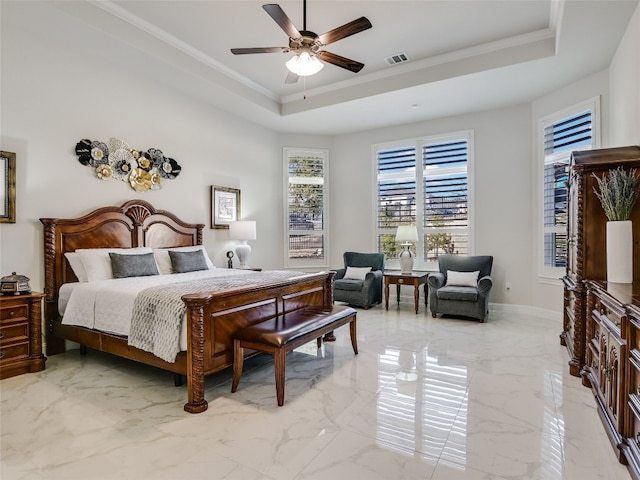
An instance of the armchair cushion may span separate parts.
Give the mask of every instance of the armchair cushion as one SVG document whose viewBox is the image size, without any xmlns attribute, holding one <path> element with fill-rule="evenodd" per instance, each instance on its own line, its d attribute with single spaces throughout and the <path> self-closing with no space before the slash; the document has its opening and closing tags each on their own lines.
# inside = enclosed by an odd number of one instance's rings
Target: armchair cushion
<svg viewBox="0 0 640 480">
<path fill-rule="evenodd" d="M 342 279 L 334 281 L 334 289 L 352 291 L 358 291 L 358 292 L 362 290 L 364 286 L 364 281 L 360 280 L 350 279 Z"/>
<path fill-rule="evenodd" d="M 447 272 L 447 277 L 446 286 L 456 286 L 477 287 L 477 283 L 479 271 L 467 272 L 461 272 L 449 270 Z"/>
<path fill-rule="evenodd" d="M 347 266 L 345 274 L 343 278 L 346 279 L 361 280 L 361 281 L 365 280 L 366 274 L 371 271 L 371 267 L 357 267 Z"/>
<path fill-rule="evenodd" d="M 478 298 L 478 292 L 477 288 L 473 287 L 463 286 L 447 286 L 440 288 L 437 292 L 437 299 L 448 300 L 465 301 L 476 302 Z"/>
</svg>

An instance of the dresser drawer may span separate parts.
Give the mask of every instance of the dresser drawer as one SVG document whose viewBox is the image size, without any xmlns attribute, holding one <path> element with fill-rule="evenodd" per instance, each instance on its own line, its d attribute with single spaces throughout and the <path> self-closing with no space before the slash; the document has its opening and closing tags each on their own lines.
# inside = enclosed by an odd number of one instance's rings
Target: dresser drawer
<svg viewBox="0 0 640 480">
<path fill-rule="evenodd" d="M 0 309 L 0 320 L 3 324 L 8 321 L 18 320 L 22 319 L 27 320 L 28 318 L 28 304 L 21 304 L 19 305 L 10 306 Z"/>
<path fill-rule="evenodd" d="M 599 320 L 605 324 L 608 324 L 608 328 L 620 335 L 622 319 L 626 314 L 624 306 L 611 302 L 605 297 L 601 297 L 597 295 L 594 295 L 593 309 L 593 313 Z"/>
<path fill-rule="evenodd" d="M 10 345 L 0 347 L 0 363 L 5 363 L 13 361 L 17 359 L 27 358 L 29 355 L 29 342 L 23 342 Z"/>
<path fill-rule="evenodd" d="M 15 323 L 16 324 L 2 325 L 0 328 L 0 345 L 4 345 L 17 342 L 15 341 L 27 341 L 29 337 L 29 324 L 25 322 Z"/>
</svg>

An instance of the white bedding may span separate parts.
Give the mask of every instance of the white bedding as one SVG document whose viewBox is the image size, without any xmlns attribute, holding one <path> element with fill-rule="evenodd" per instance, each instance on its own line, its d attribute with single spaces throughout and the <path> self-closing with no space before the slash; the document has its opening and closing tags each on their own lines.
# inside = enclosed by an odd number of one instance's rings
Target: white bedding
<svg viewBox="0 0 640 480">
<path fill-rule="evenodd" d="M 59 294 L 59 310 L 62 317 L 62 324 L 80 326 L 122 336 L 128 336 L 131 328 L 131 320 L 135 298 L 140 291 L 150 287 L 178 282 L 205 278 L 224 277 L 254 273 L 248 270 L 228 269 L 213 269 L 186 273 L 113 279 L 84 283 L 65 284 L 61 288 Z M 182 322 L 182 328 L 180 338 L 180 350 L 186 350 L 186 322 Z"/>
</svg>

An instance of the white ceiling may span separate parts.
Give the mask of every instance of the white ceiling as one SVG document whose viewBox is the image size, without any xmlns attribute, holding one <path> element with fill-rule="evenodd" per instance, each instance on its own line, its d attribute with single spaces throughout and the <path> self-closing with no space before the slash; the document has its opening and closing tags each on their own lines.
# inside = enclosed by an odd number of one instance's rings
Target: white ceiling
<svg viewBox="0 0 640 480">
<path fill-rule="evenodd" d="M 295 133 L 336 134 L 424 120 L 527 101 L 607 67 L 639 0 L 557 0 L 336 1 L 307 1 L 307 29 L 320 34 L 365 15 L 374 27 L 324 47 L 327 51 L 365 63 L 364 69 L 356 74 L 327 63 L 319 73 L 290 86 L 284 83 L 287 72 L 285 63 L 293 54 L 276 53 L 232 56 L 230 48 L 288 46 L 288 37 L 262 8 L 264 2 L 244 0 L 226 1 L 157 1 L 117 0 L 50 3 L 112 39 L 91 45 L 96 53 L 112 56 L 115 43 L 122 61 L 131 61 L 154 77 L 197 98 L 279 131 Z M 302 0 L 277 2 L 299 30 L 303 29 Z M 411 61 L 390 67 L 384 58 L 404 52 Z"/>
</svg>

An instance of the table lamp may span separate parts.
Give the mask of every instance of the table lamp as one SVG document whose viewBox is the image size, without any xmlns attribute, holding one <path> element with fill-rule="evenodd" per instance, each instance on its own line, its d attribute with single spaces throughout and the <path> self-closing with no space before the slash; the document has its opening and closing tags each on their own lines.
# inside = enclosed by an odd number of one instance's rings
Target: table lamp
<svg viewBox="0 0 640 480">
<path fill-rule="evenodd" d="M 414 261 L 414 255 L 409 248 L 412 244 L 412 242 L 418 242 L 418 237 L 417 230 L 415 225 L 402 225 L 397 227 L 395 242 L 402 242 L 403 250 L 399 256 L 400 265 L 402 274 L 407 274 L 412 272 Z"/>
<path fill-rule="evenodd" d="M 232 240 L 238 240 L 242 243 L 236 246 L 236 252 L 239 262 L 239 269 L 249 269 L 248 260 L 251 253 L 251 248 L 247 243 L 248 240 L 256 240 L 256 221 L 236 221 L 229 223 L 229 238 Z"/>
</svg>

